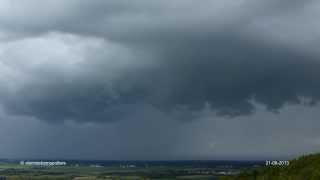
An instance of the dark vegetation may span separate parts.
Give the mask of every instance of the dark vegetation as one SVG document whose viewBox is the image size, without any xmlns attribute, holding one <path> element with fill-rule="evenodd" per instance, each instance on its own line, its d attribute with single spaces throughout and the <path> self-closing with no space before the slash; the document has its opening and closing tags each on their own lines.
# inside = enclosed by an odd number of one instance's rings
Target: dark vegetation
<svg viewBox="0 0 320 180">
<path fill-rule="evenodd" d="M 289 166 L 268 166 L 255 169 L 249 170 L 244 171 L 238 175 L 234 176 L 227 176 L 219 178 L 222 180 L 320 180 L 320 154 L 315 154 L 311 155 L 304 156 L 290 161 Z"/>
</svg>

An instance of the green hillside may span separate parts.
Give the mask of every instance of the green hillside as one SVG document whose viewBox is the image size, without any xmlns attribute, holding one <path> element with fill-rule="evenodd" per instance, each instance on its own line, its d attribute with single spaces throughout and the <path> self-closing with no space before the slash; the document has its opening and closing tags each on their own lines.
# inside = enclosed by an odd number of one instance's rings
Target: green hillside
<svg viewBox="0 0 320 180">
<path fill-rule="evenodd" d="M 320 180 L 320 154 L 314 154 L 312 155 L 303 156 L 297 159 L 291 160 L 289 166 L 272 166 L 264 167 L 253 170 L 246 171 L 236 176 L 232 177 L 221 177 L 220 180 Z"/>
</svg>

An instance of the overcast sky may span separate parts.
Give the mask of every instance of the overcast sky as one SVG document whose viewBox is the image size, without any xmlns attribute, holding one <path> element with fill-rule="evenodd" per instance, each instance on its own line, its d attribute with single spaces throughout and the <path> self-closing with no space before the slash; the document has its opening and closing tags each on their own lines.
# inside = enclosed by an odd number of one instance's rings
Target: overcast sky
<svg viewBox="0 0 320 180">
<path fill-rule="evenodd" d="M 320 107 L 318 103 L 320 96 L 320 2 L 315 0 L 171 0 L 67 0 L 0 0 L 0 158 L 50 158 L 130 160 L 134 159 L 161 160 L 188 159 L 247 159 L 286 158 L 308 153 L 317 152 L 320 148 Z"/>
</svg>

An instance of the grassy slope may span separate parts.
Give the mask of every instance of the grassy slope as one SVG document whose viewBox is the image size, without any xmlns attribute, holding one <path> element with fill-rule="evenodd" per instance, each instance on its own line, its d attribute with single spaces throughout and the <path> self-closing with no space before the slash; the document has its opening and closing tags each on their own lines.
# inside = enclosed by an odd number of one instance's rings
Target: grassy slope
<svg viewBox="0 0 320 180">
<path fill-rule="evenodd" d="M 265 167 L 250 171 L 241 173 L 242 174 L 232 177 L 222 177 L 219 179 L 226 180 L 320 180 L 320 154 L 315 154 L 311 155 L 303 156 L 297 159 L 290 161 L 290 165 L 288 166 L 280 167 L 282 166 Z"/>
</svg>

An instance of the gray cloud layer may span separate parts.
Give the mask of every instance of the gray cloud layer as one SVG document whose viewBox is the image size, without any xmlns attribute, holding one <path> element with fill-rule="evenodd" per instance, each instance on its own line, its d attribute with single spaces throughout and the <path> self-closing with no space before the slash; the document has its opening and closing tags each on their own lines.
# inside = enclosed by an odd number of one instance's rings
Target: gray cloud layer
<svg viewBox="0 0 320 180">
<path fill-rule="evenodd" d="M 299 97 L 307 97 L 317 102 L 319 89 L 317 56 L 311 54 L 296 51 L 294 47 L 287 47 L 276 41 L 271 43 L 245 32 L 254 30 L 250 26 L 260 20 L 256 27 L 268 21 L 263 18 L 286 16 L 294 11 L 301 10 L 313 1 L 292 3 L 272 1 L 259 3 L 248 0 L 239 2 L 229 1 L 208 1 L 200 4 L 193 1 L 147 2 L 140 1 L 135 3 L 107 1 L 94 1 L 89 3 L 85 1 L 55 2 L 49 1 L 39 5 L 35 1 L 27 5 L 13 1 L 3 2 L 4 14 L 1 19 L 4 32 L 9 32 L 18 38 L 13 41 L 3 43 L 2 60 L 3 67 L 22 75 L 16 78 L 24 82 L 17 85 L 16 90 L 3 93 L 4 106 L 14 113 L 34 116 L 44 119 L 90 119 L 94 120 L 111 119 L 125 109 L 132 109 L 134 105 L 144 103 L 169 111 L 182 109 L 193 110 L 201 110 L 207 103 L 220 114 L 238 115 L 251 113 L 254 108 L 249 100 L 253 100 L 266 104 L 269 109 L 276 110 L 286 103 L 299 103 Z M 19 39 L 29 34 L 34 34 L 29 38 Z M 33 18 L 32 22 L 25 20 Z M 26 14 L 21 13 L 22 8 Z M 4 83 L 4 88 L 9 87 Z"/>
<path fill-rule="evenodd" d="M 319 100 L 319 63 L 317 54 L 303 49 L 313 49 L 314 41 L 306 42 L 309 47 L 299 48 L 299 37 L 296 45 L 285 46 L 286 39 L 271 39 L 287 35 L 276 27 L 270 30 L 273 18 L 282 18 L 291 20 L 291 14 L 297 11 L 305 16 L 304 8 L 318 3 L 311 1 L 280 2 L 276 1 L 207 1 L 200 3 L 193 1 L 166 1 L 150 2 L 98 1 L 80 1 L 44 1 L 39 4 L 34 1 L 24 3 L 12 1 L 2 1 L 1 28 L 4 34 L 1 55 L 1 68 L 4 72 L 1 95 L 1 102 L 9 113 L 30 116 L 49 121 L 75 120 L 80 121 L 111 121 L 124 118 L 137 109 L 146 106 L 152 106 L 169 113 L 188 114 L 186 117 L 208 105 L 219 114 L 233 116 L 250 114 L 255 110 L 251 100 L 264 104 L 271 110 L 277 110 L 287 103 L 300 103 L 302 97 L 310 99 L 313 103 Z M 300 32 L 303 39 L 305 32 Z"/>
<path fill-rule="evenodd" d="M 103 123 L 85 124 L 81 123 L 49 124 L 32 118 L 5 116 L 1 111 L 0 118 L 0 141 L 1 145 L 0 156 L 8 158 L 36 158 L 40 159 L 51 158 L 86 159 L 119 159 L 123 160 L 134 159 L 162 160 L 187 159 L 240 159 L 244 160 L 253 159 L 281 159 L 292 158 L 301 154 L 318 152 L 320 145 L 319 120 L 319 107 L 287 106 L 281 109 L 279 114 L 267 112 L 259 105 L 256 113 L 247 117 L 236 117 L 232 119 L 217 117 L 209 111 L 203 113 L 202 118 L 186 123 L 175 121 L 154 109 L 146 108 L 147 111 L 140 111 L 133 115 L 131 120 L 114 123 Z"/>
<path fill-rule="evenodd" d="M 319 149 L 319 134 L 317 130 L 318 103 L 320 96 L 320 73 L 319 48 L 320 25 L 318 21 L 320 3 L 313 0 L 302 1 L 296 0 L 238 0 L 164 0 L 158 1 L 140 0 L 136 1 L 122 0 L 41 0 L 1 0 L 0 8 L 0 142 L 4 146 L 0 150 L 0 156 L 45 158 L 49 157 L 123 159 L 190 159 L 263 157 L 290 156 Z M 193 120 L 186 124 L 176 120 Z M 98 122 L 117 122 L 103 124 Z"/>
</svg>

